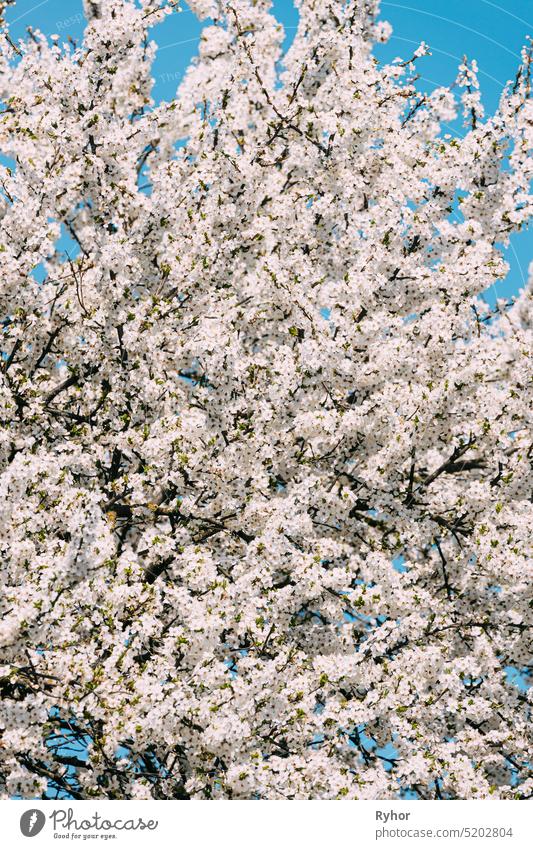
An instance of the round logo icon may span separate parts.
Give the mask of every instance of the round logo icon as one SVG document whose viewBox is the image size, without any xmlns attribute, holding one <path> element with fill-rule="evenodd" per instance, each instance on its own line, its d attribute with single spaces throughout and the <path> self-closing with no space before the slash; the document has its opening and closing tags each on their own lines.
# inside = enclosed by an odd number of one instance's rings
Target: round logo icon
<svg viewBox="0 0 533 849">
<path fill-rule="evenodd" d="M 45 814 L 41 811 L 37 809 L 31 809 L 24 812 L 20 819 L 20 829 L 23 835 L 27 837 L 32 837 L 38 835 L 44 827 L 46 820 Z"/>
</svg>

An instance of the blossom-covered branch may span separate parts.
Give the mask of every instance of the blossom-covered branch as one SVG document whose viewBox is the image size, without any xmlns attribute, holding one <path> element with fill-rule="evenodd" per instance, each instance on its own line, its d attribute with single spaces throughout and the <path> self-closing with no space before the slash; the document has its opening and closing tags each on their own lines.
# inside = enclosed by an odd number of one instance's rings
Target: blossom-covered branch
<svg viewBox="0 0 533 849">
<path fill-rule="evenodd" d="M 426 44 L 407 60 L 379 66 L 371 48 L 391 34 L 374 1 L 300 0 L 298 32 L 282 58 L 283 31 L 265 0 L 191 0 L 192 10 L 209 19 L 198 52 L 172 102 L 155 103 L 152 96 L 150 28 L 177 8 L 155 0 L 86 0 L 86 33 L 79 47 L 35 32 L 15 44 L 3 19 L 0 37 L 0 223 L 2 354 L 0 369 L 0 536 L 2 584 L 0 639 L 0 784 L 3 797 L 266 799 L 395 798 L 408 792 L 422 798 L 529 798 L 533 793 L 531 697 L 508 670 L 528 681 L 532 665 L 531 531 L 528 355 L 531 349 L 531 284 L 518 297 L 491 310 L 482 295 L 508 272 L 501 248 L 531 217 L 532 143 L 531 44 L 494 117 L 483 115 L 474 61 L 463 61 L 455 87 L 422 96 L 415 85 Z M 443 131 L 462 108 L 466 133 L 459 139 Z"/>
</svg>

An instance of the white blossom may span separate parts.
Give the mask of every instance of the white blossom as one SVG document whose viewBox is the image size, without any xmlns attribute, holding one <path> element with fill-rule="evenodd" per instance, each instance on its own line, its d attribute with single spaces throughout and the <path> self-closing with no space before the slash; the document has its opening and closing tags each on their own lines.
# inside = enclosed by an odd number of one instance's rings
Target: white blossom
<svg viewBox="0 0 533 849">
<path fill-rule="evenodd" d="M 483 295 L 508 273 L 501 248 L 532 216 L 531 45 L 525 47 L 520 71 L 491 118 L 483 113 L 475 62 L 464 60 L 459 69 L 458 102 L 449 88 L 421 96 L 412 70 L 429 49 L 423 41 L 412 57 L 381 67 L 373 58 L 372 45 L 391 36 L 375 1 L 299 0 L 299 27 L 291 47 L 282 58 L 283 31 L 266 0 L 188 3 L 198 17 L 209 18 L 195 58 L 172 102 L 153 102 L 150 28 L 172 11 L 173 3 L 84 0 L 87 28 L 79 46 L 36 33 L 25 41 L 0 40 L 0 222 L 2 353 L 0 372 L 0 544 L 2 580 L 0 639 L 0 795 L 30 798 L 58 790 L 75 798 L 320 799 L 392 799 L 409 792 L 421 798 L 528 798 L 532 795 L 530 674 L 532 666 L 530 409 L 531 277 L 519 296 L 490 308 Z M 448 133 L 459 103 L 467 126 L 462 139 Z"/>
</svg>

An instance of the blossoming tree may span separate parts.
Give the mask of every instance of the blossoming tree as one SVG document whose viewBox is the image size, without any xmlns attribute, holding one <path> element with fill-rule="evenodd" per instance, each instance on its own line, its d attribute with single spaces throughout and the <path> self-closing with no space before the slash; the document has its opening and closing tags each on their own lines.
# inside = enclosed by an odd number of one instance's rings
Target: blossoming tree
<svg viewBox="0 0 533 849">
<path fill-rule="evenodd" d="M 391 32 L 378 18 L 378 0 L 299 0 L 299 31 L 281 63 L 283 31 L 264 0 L 193 0 L 191 8 L 208 22 L 196 58 L 171 103 L 151 100 L 152 25 L 177 9 L 148 0 L 85 0 L 87 27 L 80 45 L 33 31 L 16 43 L 2 19 L 0 82 L 1 349 L 0 484 L 1 497 L 0 784 L 3 797 L 266 799 L 527 798 L 533 794 L 531 700 L 527 687 L 532 660 L 531 580 L 527 368 L 532 323 L 527 291 L 490 309 L 481 294 L 507 274 L 501 248 L 531 217 L 533 118 L 530 46 L 494 117 L 484 117 L 474 62 L 463 61 L 455 87 L 421 95 L 415 83 L 425 44 L 406 60 L 379 66 L 371 49 Z M 460 108 L 466 127 L 460 139 L 446 132 Z"/>
</svg>

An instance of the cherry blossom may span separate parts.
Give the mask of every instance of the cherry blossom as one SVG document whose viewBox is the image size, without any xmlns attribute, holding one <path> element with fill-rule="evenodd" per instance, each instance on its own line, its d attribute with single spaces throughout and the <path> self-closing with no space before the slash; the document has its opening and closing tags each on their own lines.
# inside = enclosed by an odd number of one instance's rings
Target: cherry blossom
<svg viewBox="0 0 533 849">
<path fill-rule="evenodd" d="M 2 581 L 0 642 L 0 791 L 3 797 L 262 799 L 529 798 L 533 793 L 531 699 L 532 637 L 531 492 L 528 371 L 533 273 L 519 296 L 490 308 L 484 294 L 507 275 L 502 249 L 532 216 L 533 126 L 530 43 L 493 116 L 483 114 L 475 62 L 465 57 L 454 85 L 423 96 L 415 82 L 429 47 L 382 66 L 372 48 L 391 35 L 375 1 L 298 0 L 299 26 L 289 51 L 282 55 L 283 31 L 266 0 L 195 0 L 188 5 L 206 24 L 196 57 L 171 101 L 156 103 L 152 97 L 153 26 L 180 9 L 158 0 L 84 0 L 87 25 L 80 45 L 34 31 L 15 42 L 2 18 L 0 41 L 0 219 L 2 354 L 0 369 L 0 538 Z M 448 125 L 461 113 L 465 134 L 452 137 Z"/>
</svg>

